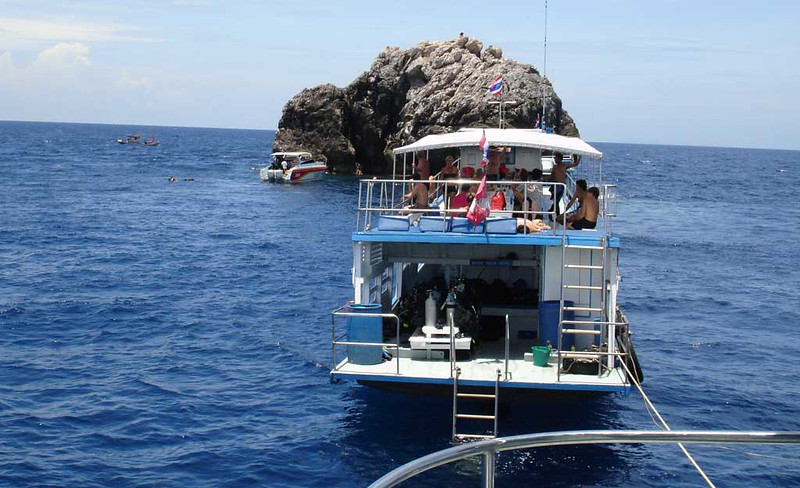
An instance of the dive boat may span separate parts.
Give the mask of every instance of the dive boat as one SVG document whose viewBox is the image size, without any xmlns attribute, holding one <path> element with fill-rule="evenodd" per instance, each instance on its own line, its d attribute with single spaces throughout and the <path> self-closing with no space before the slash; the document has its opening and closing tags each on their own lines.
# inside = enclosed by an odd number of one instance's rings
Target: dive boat
<svg viewBox="0 0 800 488">
<path fill-rule="evenodd" d="M 610 393 L 629 394 L 632 380 L 642 380 L 627 321 L 618 304 L 620 239 L 612 234 L 612 221 L 616 208 L 616 187 L 603 181 L 602 153 L 582 140 L 532 129 L 462 129 L 452 133 L 431 135 L 394 150 L 393 178 L 360 180 L 356 227 L 352 235 L 354 261 L 352 266 L 353 300 L 332 312 L 332 380 L 347 379 L 371 386 L 415 393 L 452 394 L 454 437 L 493 437 L 497 435 L 497 403 L 501 400 L 537 400 L 547 397 L 592 397 Z M 565 183 L 511 180 L 487 182 L 486 201 L 476 201 L 472 208 L 450 206 L 462 191 L 479 186 L 479 181 L 463 178 L 417 182 L 430 187 L 432 205 L 403 206 L 409 192 L 410 163 L 421 155 L 438 160 L 453 155 L 463 175 L 477 172 L 485 163 L 488 145 L 510 172 L 543 170 L 547 177 L 555 154 L 580 158 L 579 164 L 568 171 Z M 563 209 L 581 179 L 598 191 L 598 214 L 594 229 L 568 230 L 567 210 L 558 217 L 550 195 L 561 195 Z M 494 401 L 495 415 L 464 414 L 466 401 Z M 493 420 L 489 433 L 469 434 L 456 424 Z M 488 201 L 501 203 L 484 218 L 472 209 L 488 207 Z"/>
<path fill-rule="evenodd" d="M 118 138 L 116 143 L 123 144 L 140 144 L 142 143 L 140 134 L 129 134 L 122 138 Z"/>
<path fill-rule="evenodd" d="M 321 178 L 327 171 L 327 166 L 324 162 L 314 161 L 311 153 L 305 152 L 276 152 L 271 154 L 270 159 L 270 165 L 259 170 L 261 181 L 295 183 L 313 180 Z"/>
</svg>

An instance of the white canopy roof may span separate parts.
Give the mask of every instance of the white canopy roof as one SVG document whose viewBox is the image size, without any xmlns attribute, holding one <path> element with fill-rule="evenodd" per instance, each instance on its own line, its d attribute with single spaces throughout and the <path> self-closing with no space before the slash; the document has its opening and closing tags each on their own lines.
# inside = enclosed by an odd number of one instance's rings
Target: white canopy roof
<svg viewBox="0 0 800 488">
<path fill-rule="evenodd" d="M 413 143 L 393 150 L 395 155 L 436 149 L 478 146 L 484 131 L 488 144 L 495 146 L 526 147 L 597 158 L 602 158 L 602 153 L 579 138 L 547 133 L 537 129 L 505 129 L 489 128 L 485 129 L 463 128 L 455 132 L 443 134 L 429 135 Z"/>
<path fill-rule="evenodd" d="M 311 154 L 308 152 L 274 152 L 270 154 L 273 156 L 294 157 L 306 156 L 311 157 Z"/>
</svg>

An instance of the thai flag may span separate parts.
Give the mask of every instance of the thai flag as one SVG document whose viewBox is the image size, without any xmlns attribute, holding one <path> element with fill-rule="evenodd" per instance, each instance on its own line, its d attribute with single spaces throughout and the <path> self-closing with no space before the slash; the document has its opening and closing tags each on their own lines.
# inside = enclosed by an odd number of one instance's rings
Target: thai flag
<svg viewBox="0 0 800 488">
<path fill-rule="evenodd" d="M 483 153 L 483 158 L 480 165 L 484 166 L 488 165 L 489 153 L 489 145 L 485 135 L 485 130 L 483 130 L 482 136 L 479 142 L 479 147 Z"/>
<path fill-rule="evenodd" d="M 489 93 L 493 96 L 500 95 L 503 89 L 503 75 L 499 75 L 493 82 L 489 87 Z"/>
</svg>

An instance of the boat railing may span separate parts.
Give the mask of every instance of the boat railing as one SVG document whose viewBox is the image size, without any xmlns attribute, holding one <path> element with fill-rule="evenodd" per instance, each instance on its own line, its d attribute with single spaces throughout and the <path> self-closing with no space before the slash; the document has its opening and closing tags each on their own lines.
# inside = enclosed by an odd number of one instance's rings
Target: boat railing
<svg viewBox="0 0 800 488">
<path fill-rule="evenodd" d="M 597 376 L 601 377 L 614 371 L 614 362 L 618 360 L 625 360 L 628 354 L 624 352 L 615 352 L 603 351 L 600 347 L 598 350 L 584 351 L 557 351 L 557 359 L 558 369 L 557 382 L 563 381 L 562 376 L 569 372 L 562 372 L 564 359 L 572 359 L 595 360 L 598 364 L 598 371 Z M 593 334 L 605 337 L 608 330 L 612 331 L 618 326 L 627 326 L 627 322 L 623 322 L 579 321 L 572 321 L 574 327 L 581 325 L 601 326 L 599 334 L 596 330 L 580 329 L 566 329 L 567 332 L 577 334 Z M 509 366 L 511 341 L 510 336 L 510 316 L 506 313 L 505 318 L 504 353 L 503 360 L 504 364 L 503 375 L 503 381 L 509 381 L 511 378 Z M 621 380 L 624 385 L 630 385 L 628 376 L 622 376 Z M 605 358 L 607 364 L 602 363 Z"/>
<path fill-rule="evenodd" d="M 476 457 L 481 457 L 481 487 L 494 487 L 495 483 L 497 454 L 501 452 L 544 447 L 595 444 L 636 444 L 653 443 L 668 444 L 672 443 L 687 444 L 800 444 L 800 432 L 780 432 L 758 431 L 735 432 L 731 431 L 643 431 L 587 430 L 538 433 L 490 439 L 463 444 L 426 455 L 401 466 L 388 473 L 371 484 L 369 488 L 391 488 L 428 470 L 455 462 Z"/>
<path fill-rule="evenodd" d="M 331 372 L 338 371 L 336 348 L 340 346 L 369 346 L 387 348 L 394 351 L 396 375 L 400 375 L 400 365 L 401 337 L 400 333 L 401 321 L 397 315 L 392 313 L 378 313 L 354 311 L 349 304 L 337 308 L 332 311 Z M 396 325 L 395 342 L 368 342 L 347 340 L 347 332 L 341 334 L 337 331 L 336 322 L 337 317 L 351 317 L 393 319 Z M 628 353 L 623 352 L 611 352 L 599 350 L 595 351 L 558 351 L 559 374 L 557 376 L 557 381 L 562 381 L 561 367 L 563 359 L 592 359 L 598 362 L 598 376 L 611 373 L 614 369 L 612 365 L 614 360 L 624 360 Z M 507 383 L 510 379 L 509 363 L 510 359 L 510 326 L 509 315 L 505 313 L 504 347 L 503 362 L 504 362 L 503 381 Z M 586 324 L 598 325 L 605 331 L 609 326 L 613 331 L 616 326 L 628 325 L 625 319 L 618 310 L 619 317 L 626 322 L 608 322 L 586 321 Z M 451 337 L 450 350 L 451 374 L 455 367 L 455 356 L 454 343 Z M 622 380 L 624 384 L 630 384 L 627 376 L 623 375 Z M 608 358 L 609 365 L 603 364 L 602 358 Z M 575 332 L 589 332 L 579 330 Z"/>
<path fill-rule="evenodd" d="M 599 202 L 601 215 L 604 217 L 605 233 L 610 236 L 613 230 L 612 228 L 613 218 L 617 216 L 618 202 L 618 196 L 617 185 L 611 184 L 604 184 L 600 195 L 601 201 Z"/>
<path fill-rule="evenodd" d="M 468 208 L 450 208 L 447 195 L 473 185 L 478 185 L 479 181 L 471 179 L 419 180 L 395 179 L 375 179 L 361 180 L 359 187 L 357 229 L 362 232 L 376 227 L 375 215 L 402 215 L 417 214 L 425 216 L 466 216 Z M 568 180 L 565 184 L 551 182 L 507 180 L 487 182 L 487 193 L 503 192 L 506 200 L 504 210 L 492 210 L 493 215 L 531 219 L 537 217 L 555 217 L 555 210 L 545 210 L 551 205 L 550 196 L 556 186 L 565 187 L 563 205 L 574 195 L 575 183 L 573 176 L 568 174 Z M 617 186 L 612 184 L 604 184 L 600 190 L 599 203 L 599 216 L 603 221 L 607 235 L 611 234 L 611 221 L 617 214 Z M 430 186 L 428 209 L 408 208 L 403 198 L 410 186 L 416 183 L 423 183 Z M 522 186 L 522 191 L 518 193 L 525 205 L 521 210 L 515 210 L 514 190 Z M 526 208 L 529 200 L 537 205 L 530 209 Z"/>
<path fill-rule="evenodd" d="M 395 348 L 395 357 L 399 360 L 400 342 L 400 329 L 401 323 L 400 319 L 396 314 L 388 313 L 378 313 L 354 311 L 349 304 L 337 308 L 331 312 L 332 318 L 332 363 L 331 372 L 337 371 L 337 365 L 336 346 L 360 346 L 391 347 Z M 345 340 L 347 337 L 347 332 L 337 336 L 336 321 L 336 317 L 351 317 L 393 319 L 396 323 L 396 339 L 395 343 L 353 341 Z M 396 360 L 396 374 L 400 375 L 400 361 Z"/>
<path fill-rule="evenodd" d="M 360 180 L 358 196 L 357 231 L 367 231 L 377 227 L 379 215 L 392 215 L 449 216 L 466 216 L 468 208 L 452 208 L 446 195 L 481 183 L 472 179 L 418 180 L 396 179 L 373 179 Z M 567 188 L 567 184 L 552 182 L 503 180 L 487 182 L 487 194 L 503 193 L 506 207 L 502 210 L 491 210 L 490 215 L 512 218 L 522 218 L 530 220 L 549 216 L 551 220 L 555 219 L 556 209 L 548 209 L 551 205 L 549 197 L 556 186 Z M 426 208 L 410 208 L 410 202 L 403 200 L 410 186 L 417 183 L 429 184 L 435 190 L 428 193 L 437 197 L 430 198 Z M 514 189 L 518 189 L 518 193 L 522 198 L 523 206 L 521 210 L 514 210 Z M 443 230 L 447 229 L 443 220 Z M 529 200 L 533 205 L 528 208 Z M 486 205 L 490 205 L 487 198 Z M 524 232 L 528 233 L 527 227 Z"/>
</svg>

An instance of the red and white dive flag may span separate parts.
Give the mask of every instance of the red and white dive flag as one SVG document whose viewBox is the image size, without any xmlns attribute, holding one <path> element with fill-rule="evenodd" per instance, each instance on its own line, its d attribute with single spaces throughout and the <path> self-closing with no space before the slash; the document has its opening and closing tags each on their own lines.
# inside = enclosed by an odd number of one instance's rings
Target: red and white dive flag
<svg viewBox="0 0 800 488">
<path fill-rule="evenodd" d="M 491 209 L 485 205 L 486 193 L 486 175 L 484 174 L 466 216 L 471 223 L 477 225 L 488 217 Z"/>
<path fill-rule="evenodd" d="M 479 147 L 483 154 L 483 158 L 481 162 L 481 166 L 487 166 L 488 162 L 489 152 L 489 145 L 485 135 L 485 130 L 484 128 L 481 138 L 479 142 Z"/>
<path fill-rule="evenodd" d="M 487 178 L 485 172 L 482 177 L 481 182 L 466 215 L 470 222 L 477 225 L 488 217 L 491 209 L 486 204 L 486 182 Z M 486 138 L 485 129 L 479 142 L 479 146 L 483 153 L 483 159 L 480 164 L 485 167 L 488 163 L 489 144 Z"/>
<path fill-rule="evenodd" d="M 503 75 L 500 75 L 495 79 L 489 87 L 489 93 L 493 96 L 500 95 L 503 89 Z"/>
</svg>

